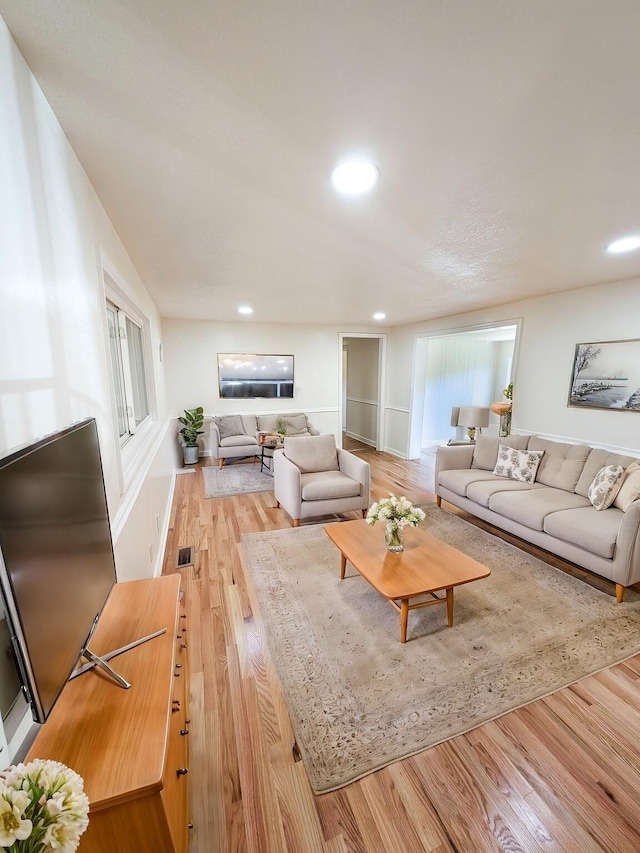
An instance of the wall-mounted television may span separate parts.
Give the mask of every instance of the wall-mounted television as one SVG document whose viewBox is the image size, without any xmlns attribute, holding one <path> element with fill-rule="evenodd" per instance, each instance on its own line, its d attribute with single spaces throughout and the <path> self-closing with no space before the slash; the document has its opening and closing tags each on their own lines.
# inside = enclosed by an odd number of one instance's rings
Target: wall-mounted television
<svg viewBox="0 0 640 853">
<path fill-rule="evenodd" d="M 96 421 L 89 418 L 10 452 L 0 459 L 0 583 L 12 641 L 24 692 L 36 722 L 45 721 L 85 649 L 116 579 L 116 574 Z"/>
<path fill-rule="evenodd" d="M 219 394 L 221 398 L 294 398 L 294 355 L 255 354 L 249 353 L 218 353 Z"/>
</svg>

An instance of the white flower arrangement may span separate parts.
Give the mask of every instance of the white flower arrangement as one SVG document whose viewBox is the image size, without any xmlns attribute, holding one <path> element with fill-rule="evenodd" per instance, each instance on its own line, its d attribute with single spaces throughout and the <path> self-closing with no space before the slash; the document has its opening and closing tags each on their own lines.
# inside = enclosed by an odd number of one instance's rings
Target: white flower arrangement
<svg viewBox="0 0 640 853">
<path fill-rule="evenodd" d="M 373 525 L 380 520 L 397 528 L 401 528 L 408 525 L 415 527 L 425 519 L 425 512 L 414 505 L 404 496 L 399 498 L 390 493 L 389 498 L 384 498 L 372 504 L 367 513 L 366 520 L 368 524 Z"/>
<path fill-rule="evenodd" d="M 81 837 L 88 825 L 89 801 L 83 790 L 84 780 L 74 771 L 56 761 L 36 759 L 28 763 L 11 766 L 0 773 L 0 847 L 15 853 L 75 853 Z"/>
</svg>

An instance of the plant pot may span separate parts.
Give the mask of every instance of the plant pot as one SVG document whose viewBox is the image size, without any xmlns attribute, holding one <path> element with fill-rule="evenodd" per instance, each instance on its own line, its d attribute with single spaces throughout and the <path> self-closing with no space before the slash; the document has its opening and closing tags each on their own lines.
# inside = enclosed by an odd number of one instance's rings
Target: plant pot
<svg viewBox="0 0 640 853">
<path fill-rule="evenodd" d="M 198 447 L 184 446 L 183 450 L 184 465 L 194 464 L 198 462 Z"/>
</svg>

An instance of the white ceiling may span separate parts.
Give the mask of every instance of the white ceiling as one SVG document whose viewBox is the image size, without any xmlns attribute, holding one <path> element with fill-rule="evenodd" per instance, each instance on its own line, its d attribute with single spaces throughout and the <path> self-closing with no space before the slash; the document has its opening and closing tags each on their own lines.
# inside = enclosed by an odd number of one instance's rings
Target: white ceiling
<svg viewBox="0 0 640 853">
<path fill-rule="evenodd" d="M 532 296 L 640 275 L 640 252 L 612 257 L 602 251 L 611 239 L 640 231 L 640 87 L 638 83 L 639 0 L 349 0 L 189 0 L 0 0 L 0 11 L 27 60 L 163 316 L 263 322 L 370 324 L 373 311 L 386 311 L 389 326 L 436 317 Z M 377 188 L 365 198 L 337 197 L 329 181 L 330 170 L 351 156 L 370 158 L 381 170 Z M 256 309 L 248 320 L 235 313 L 242 302 Z"/>
</svg>

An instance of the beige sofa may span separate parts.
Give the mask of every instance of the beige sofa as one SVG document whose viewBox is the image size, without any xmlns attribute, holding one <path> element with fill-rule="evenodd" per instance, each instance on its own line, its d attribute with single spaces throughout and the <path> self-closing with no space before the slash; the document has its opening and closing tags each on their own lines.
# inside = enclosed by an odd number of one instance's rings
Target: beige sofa
<svg viewBox="0 0 640 853">
<path fill-rule="evenodd" d="M 213 416 L 210 425 L 210 443 L 212 456 L 217 459 L 219 467 L 223 467 L 225 460 L 261 456 L 262 448 L 259 443 L 259 433 L 277 433 L 279 420 L 285 421 L 286 435 L 317 435 L 318 431 L 311 425 L 304 413 L 259 414 L 242 414 Z"/>
<path fill-rule="evenodd" d="M 607 509 L 597 510 L 589 498 L 589 490 L 597 474 L 604 466 L 619 465 L 625 470 L 639 459 L 583 445 L 555 442 L 534 436 L 511 436 L 501 440 L 505 444 L 522 450 L 543 452 L 533 483 L 494 474 L 500 439 L 481 436 L 475 446 L 447 446 L 437 448 L 435 479 L 438 506 L 443 499 L 500 528 L 614 582 L 618 603 L 623 600 L 625 588 L 640 582 L 640 499 L 633 500 L 638 479 L 636 474 L 629 474 L 625 494 L 631 501 L 624 511 L 615 503 Z"/>
</svg>

